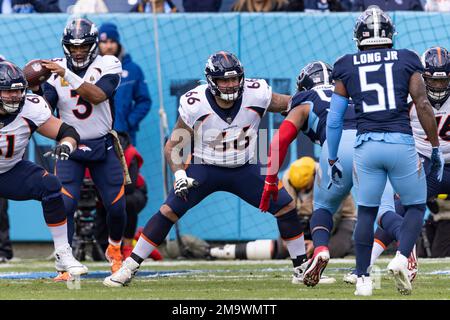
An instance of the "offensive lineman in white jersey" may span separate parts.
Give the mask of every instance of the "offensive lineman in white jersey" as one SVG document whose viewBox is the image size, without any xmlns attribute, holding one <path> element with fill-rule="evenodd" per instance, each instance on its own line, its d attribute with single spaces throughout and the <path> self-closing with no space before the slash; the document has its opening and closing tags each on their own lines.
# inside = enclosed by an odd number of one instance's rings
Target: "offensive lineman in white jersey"
<svg viewBox="0 0 450 320">
<path fill-rule="evenodd" d="M 235 55 L 224 50 L 209 56 L 205 70 L 207 84 L 198 86 L 181 97 L 179 111 L 180 115 L 170 138 L 165 147 L 165 155 L 175 176 L 175 185 L 165 202 L 147 223 L 130 257 L 125 260 L 120 270 L 104 280 L 105 286 L 120 287 L 128 284 L 134 276 L 143 260 L 165 239 L 174 223 L 193 207 L 209 195 L 217 191 L 226 191 L 236 195 L 257 208 L 259 204 L 261 194 L 265 186 L 260 164 L 255 160 L 255 151 L 258 127 L 261 119 L 266 112 L 280 112 L 286 110 L 290 96 L 273 93 L 270 86 L 262 79 L 245 79 L 243 66 Z M 272 202 L 268 211 L 275 216 L 281 236 L 285 240 L 295 269 L 299 267 L 306 259 L 305 247 L 301 224 L 296 215 L 295 204 L 284 188 L 281 188 L 278 202 Z M 194 141 L 193 159 L 185 172 L 186 161 L 180 161 L 179 155 L 184 146 L 188 146 Z"/>
<path fill-rule="evenodd" d="M 75 129 L 51 115 L 51 110 L 43 98 L 36 95 L 26 94 L 28 84 L 21 69 L 7 61 L 1 61 L 0 66 L 0 197 L 19 201 L 35 199 L 41 202 L 45 221 L 51 233 L 54 242 L 56 259 L 55 266 L 58 272 L 67 272 L 71 275 L 80 275 L 88 273 L 88 269 L 74 258 L 67 238 L 67 222 L 61 190 L 61 183 L 55 175 L 49 173 L 43 168 L 32 162 L 22 159 L 32 134 L 36 131 L 49 138 L 59 141 L 56 147 L 46 154 L 63 161 L 67 160 L 71 151 L 75 149 L 79 140 L 79 135 Z"/>
<path fill-rule="evenodd" d="M 85 169 L 88 168 L 105 207 L 107 214 L 109 237 L 109 245 L 105 255 L 111 264 L 112 272 L 118 271 L 122 263 L 122 258 L 120 247 L 126 221 L 123 169 L 118 156 L 115 151 L 114 139 L 111 133 L 113 126 L 113 97 L 120 82 L 121 64 L 116 57 L 108 55 L 102 56 L 98 55 L 98 32 L 96 26 L 87 19 L 78 18 L 70 21 L 65 28 L 62 40 L 62 45 L 66 59 L 43 60 L 43 65 L 52 71 L 52 75 L 43 88 L 45 97 L 49 102 L 52 108 L 56 109 L 60 118 L 77 129 L 81 138 L 79 148 L 72 153 L 68 161 L 56 163 L 56 174 L 62 182 L 65 205 L 69 223 L 69 241 L 72 241 L 73 231 L 73 217 L 80 194 L 80 189 L 85 173 Z M 64 279 L 66 275 L 62 274 L 60 278 Z"/>
</svg>

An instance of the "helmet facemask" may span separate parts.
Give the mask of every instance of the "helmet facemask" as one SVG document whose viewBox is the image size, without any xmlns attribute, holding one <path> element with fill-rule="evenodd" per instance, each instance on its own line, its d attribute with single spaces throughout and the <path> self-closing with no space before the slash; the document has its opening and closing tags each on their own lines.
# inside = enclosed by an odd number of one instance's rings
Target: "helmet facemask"
<svg viewBox="0 0 450 320">
<path fill-rule="evenodd" d="M 20 109 L 24 103 L 26 92 L 26 86 L 24 87 L 22 83 L 18 83 L 15 87 L 13 86 L 8 90 L 0 90 L 0 109 L 9 114 L 16 114 Z"/>
<path fill-rule="evenodd" d="M 244 80 L 243 75 L 238 75 L 235 71 L 231 71 L 223 77 L 218 77 L 208 76 L 209 81 L 214 88 L 213 89 L 218 97 L 223 100 L 231 102 L 237 100 L 241 95 L 243 90 Z M 236 86 L 221 86 L 218 84 L 218 80 L 228 80 L 231 79 L 236 79 Z"/>
<path fill-rule="evenodd" d="M 443 75 L 439 76 L 435 73 L 434 75 L 425 74 L 423 75 L 426 86 L 427 95 L 432 104 L 437 104 L 442 105 L 450 95 L 450 77 L 443 72 Z"/>
<path fill-rule="evenodd" d="M 84 69 L 95 59 L 98 54 L 98 44 L 95 42 L 91 44 L 83 44 L 85 43 L 76 44 L 74 43 L 78 41 L 77 40 L 71 40 L 72 44 L 68 45 L 63 43 L 63 47 L 66 58 L 71 65 L 76 69 Z M 81 48 L 77 52 L 73 52 L 74 47 Z"/>
</svg>

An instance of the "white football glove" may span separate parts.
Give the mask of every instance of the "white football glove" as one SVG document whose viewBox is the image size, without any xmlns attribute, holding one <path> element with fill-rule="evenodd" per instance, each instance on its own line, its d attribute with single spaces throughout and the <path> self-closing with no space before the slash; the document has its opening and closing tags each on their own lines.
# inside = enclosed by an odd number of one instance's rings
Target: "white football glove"
<svg viewBox="0 0 450 320">
<path fill-rule="evenodd" d="M 183 170 L 178 170 L 174 173 L 175 177 L 175 184 L 174 189 L 175 195 L 187 201 L 188 189 L 192 187 L 197 187 L 198 183 L 195 179 L 187 177 L 186 172 Z"/>
</svg>

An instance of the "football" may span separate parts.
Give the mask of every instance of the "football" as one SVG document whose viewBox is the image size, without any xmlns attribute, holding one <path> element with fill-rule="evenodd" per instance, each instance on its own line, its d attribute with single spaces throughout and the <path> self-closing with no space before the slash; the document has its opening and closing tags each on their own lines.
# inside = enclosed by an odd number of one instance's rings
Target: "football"
<svg viewBox="0 0 450 320">
<path fill-rule="evenodd" d="M 26 79 L 28 82 L 29 87 L 39 85 L 48 80 L 48 79 L 51 75 L 51 71 L 43 66 L 40 61 L 42 60 L 36 59 L 27 63 L 23 69 Z"/>
</svg>

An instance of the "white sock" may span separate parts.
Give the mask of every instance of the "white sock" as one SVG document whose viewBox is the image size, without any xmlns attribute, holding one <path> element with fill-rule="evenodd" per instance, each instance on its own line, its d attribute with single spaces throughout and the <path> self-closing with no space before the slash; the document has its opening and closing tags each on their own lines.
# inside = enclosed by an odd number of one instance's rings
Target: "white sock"
<svg viewBox="0 0 450 320">
<path fill-rule="evenodd" d="M 110 238 L 108 238 L 108 241 L 110 245 L 116 246 L 120 246 L 122 241 L 121 240 L 119 241 L 115 241 Z"/>
<path fill-rule="evenodd" d="M 68 245 L 67 221 L 68 220 L 65 220 L 63 224 L 57 225 L 48 225 L 48 227 L 51 233 L 53 239 L 54 245 L 55 250 L 61 247 Z"/>
<path fill-rule="evenodd" d="M 373 244 L 372 252 L 371 256 L 371 260 L 370 265 L 373 266 L 380 255 L 384 252 L 385 248 L 385 246 L 379 241 L 375 240 Z"/>
<path fill-rule="evenodd" d="M 299 256 L 306 255 L 306 250 L 304 238 L 304 234 L 302 233 L 299 237 L 291 240 L 285 240 L 288 251 L 291 258 L 291 259 L 295 259 Z"/>
<path fill-rule="evenodd" d="M 139 238 L 137 243 L 132 252 L 141 258 L 145 260 L 151 253 L 155 248 L 156 247 L 155 245 L 151 243 L 151 241 L 141 234 Z"/>
</svg>

